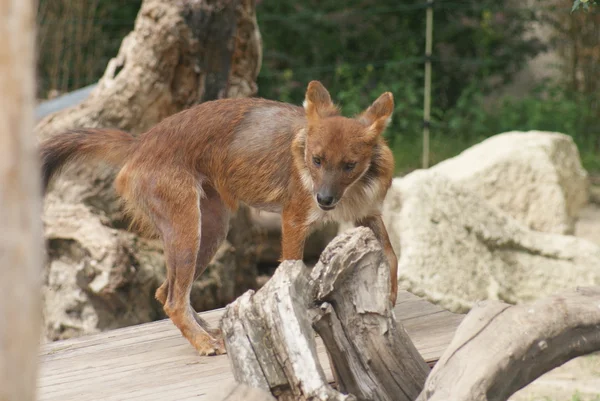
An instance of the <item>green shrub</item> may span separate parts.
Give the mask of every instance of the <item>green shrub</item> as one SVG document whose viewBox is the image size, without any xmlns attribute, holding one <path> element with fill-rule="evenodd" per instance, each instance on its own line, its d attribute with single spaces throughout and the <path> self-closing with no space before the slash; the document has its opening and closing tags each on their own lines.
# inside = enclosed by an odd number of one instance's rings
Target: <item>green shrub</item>
<svg viewBox="0 0 600 401">
<path fill-rule="evenodd" d="M 584 167 L 592 172 L 600 172 L 600 126 L 589 100 L 581 95 L 568 92 L 559 85 L 545 82 L 528 95 L 519 98 L 505 97 L 491 107 L 486 107 L 484 99 L 475 86 L 467 87 L 464 91 L 454 107 L 443 112 L 438 111 L 432 130 L 431 147 L 432 164 L 453 156 L 470 146 L 488 137 L 499 133 L 516 130 L 522 131 L 537 130 L 560 132 L 572 136 L 579 149 Z M 398 170 L 404 171 L 420 167 L 420 159 L 415 153 L 415 149 L 422 150 L 420 137 L 418 140 L 396 142 L 394 148 Z M 403 136 L 399 133 L 388 133 L 392 136 Z M 416 134 L 406 136 L 417 138 Z"/>
</svg>

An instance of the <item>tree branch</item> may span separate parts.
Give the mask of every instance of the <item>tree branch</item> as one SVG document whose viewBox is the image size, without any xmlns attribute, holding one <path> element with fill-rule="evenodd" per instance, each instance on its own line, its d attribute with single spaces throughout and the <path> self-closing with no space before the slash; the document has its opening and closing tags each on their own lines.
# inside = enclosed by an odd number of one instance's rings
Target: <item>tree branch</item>
<svg viewBox="0 0 600 401">
<path fill-rule="evenodd" d="M 496 301 L 483 302 L 475 306 L 460 325 L 452 342 L 432 371 L 418 400 L 423 401 L 447 400 L 450 396 L 455 401 L 481 400 L 496 401 L 504 400 L 543 374 L 573 358 L 600 350 L 600 287 L 585 287 L 544 298 L 532 303 L 512 306 Z"/>
</svg>

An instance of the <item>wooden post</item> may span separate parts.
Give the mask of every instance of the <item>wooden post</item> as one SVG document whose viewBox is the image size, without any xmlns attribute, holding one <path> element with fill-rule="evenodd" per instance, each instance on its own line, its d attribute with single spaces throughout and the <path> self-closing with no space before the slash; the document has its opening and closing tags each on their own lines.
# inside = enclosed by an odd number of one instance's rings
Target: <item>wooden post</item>
<svg viewBox="0 0 600 401">
<path fill-rule="evenodd" d="M 425 73 L 424 101 L 423 136 L 423 144 L 422 167 L 427 168 L 429 167 L 430 159 L 429 153 L 430 143 L 430 134 L 429 130 L 431 102 L 431 67 L 432 45 L 433 17 L 433 0 L 428 0 L 426 15 L 426 26 Z"/>
<path fill-rule="evenodd" d="M 416 399 L 423 387 L 430 370 L 399 321 L 394 317 L 393 306 L 386 295 L 390 290 L 389 270 L 383 250 L 370 229 L 359 226 L 335 238 L 322 253 L 320 260 L 311 272 L 311 283 L 315 293 L 313 304 L 320 306 L 311 310 L 313 326 L 322 339 L 330 357 L 333 372 L 341 392 L 355 395 L 360 400 L 395 401 L 410 401 Z"/>
<path fill-rule="evenodd" d="M 35 399 L 38 350 L 41 317 L 40 308 L 40 282 L 42 260 L 41 213 L 41 186 L 35 149 L 35 138 L 33 134 L 35 82 L 34 57 L 34 9 L 32 0 L 0 0 L 0 116 L 0 269 L 2 277 L 0 281 L 0 401 L 31 401 Z"/>
<path fill-rule="evenodd" d="M 315 340 L 307 312 L 311 292 L 307 284 L 308 268 L 300 261 L 284 261 L 270 280 L 258 292 L 249 291 L 226 307 L 221 323 L 229 358 L 236 381 L 249 386 L 271 392 L 280 401 L 296 400 L 303 401 L 352 401 L 355 397 L 347 397 L 336 391 L 329 385 L 317 356 Z"/>
</svg>

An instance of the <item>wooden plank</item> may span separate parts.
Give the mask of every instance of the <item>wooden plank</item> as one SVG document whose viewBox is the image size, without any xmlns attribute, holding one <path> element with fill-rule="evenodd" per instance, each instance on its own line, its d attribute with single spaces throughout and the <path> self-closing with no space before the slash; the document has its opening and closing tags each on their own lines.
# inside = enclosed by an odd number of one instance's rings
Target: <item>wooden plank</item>
<svg viewBox="0 0 600 401">
<path fill-rule="evenodd" d="M 269 393 L 264 390 L 262 390 L 250 387 L 244 384 L 234 383 L 221 392 L 223 393 L 218 395 L 215 398 L 215 400 L 224 401 L 236 401 L 240 400 L 249 401 L 276 401 L 276 399 Z"/>
<path fill-rule="evenodd" d="M 168 319 L 88 336 L 45 344 L 40 355 L 41 364 L 38 385 L 38 400 L 80 401 L 93 400 L 113 401 L 136 400 L 214 400 L 214 394 L 222 393 L 223 389 L 234 384 L 227 356 L 200 357 Z M 402 321 L 407 332 L 426 361 L 431 362 L 437 360 L 450 341 L 463 316 L 450 313 L 407 292 L 400 291 L 395 312 L 396 318 Z M 317 350 L 328 380 L 333 380 L 325 349 L 321 341 L 317 338 Z M 216 327 L 224 309 L 219 309 L 199 314 Z"/>
</svg>

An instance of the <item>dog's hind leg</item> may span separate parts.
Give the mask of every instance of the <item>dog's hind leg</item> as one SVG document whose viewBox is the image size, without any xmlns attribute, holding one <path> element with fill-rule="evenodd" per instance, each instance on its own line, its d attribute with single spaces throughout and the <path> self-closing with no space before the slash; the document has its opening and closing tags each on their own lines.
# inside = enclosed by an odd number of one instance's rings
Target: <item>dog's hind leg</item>
<svg viewBox="0 0 600 401">
<path fill-rule="evenodd" d="M 227 235 L 231 213 L 214 189 L 208 185 L 204 185 L 201 192 L 202 196 L 200 200 L 201 225 L 200 228 L 200 246 L 197 255 L 196 268 L 193 282 L 203 273 Z M 156 299 L 164 305 L 166 302 L 169 292 L 169 281 L 168 277 L 157 290 L 155 294 Z M 199 316 L 198 316 L 190 305 L 190 308 L 196 321 L 208 332 L 217 337 L 220 332 L 218 329 L 213 329 Z"/>
<path fill-rule="evenodd" d="M 165 312 L 187 340 L 203 355 L 210 355 L 226 353 L 219 331 L 211 329 L 204 320 L 197 316 L 190 304 L 190 293 L 193 282 L 206 268 L 227 233 L 229 218 L 229 212 L 215 191 L 209 187 L 201 188 L 201 182 L 184 172 L 175 171 L 162 175 L 163 179 L 153 176 L 152 184 L 145 187 L 151 190 L 144 194 L 147 213 L 157 227 L 163 241 L 167 267 L 167 279 L 156 292 L 156 298 L 163 303 Z"/>
</svg>

